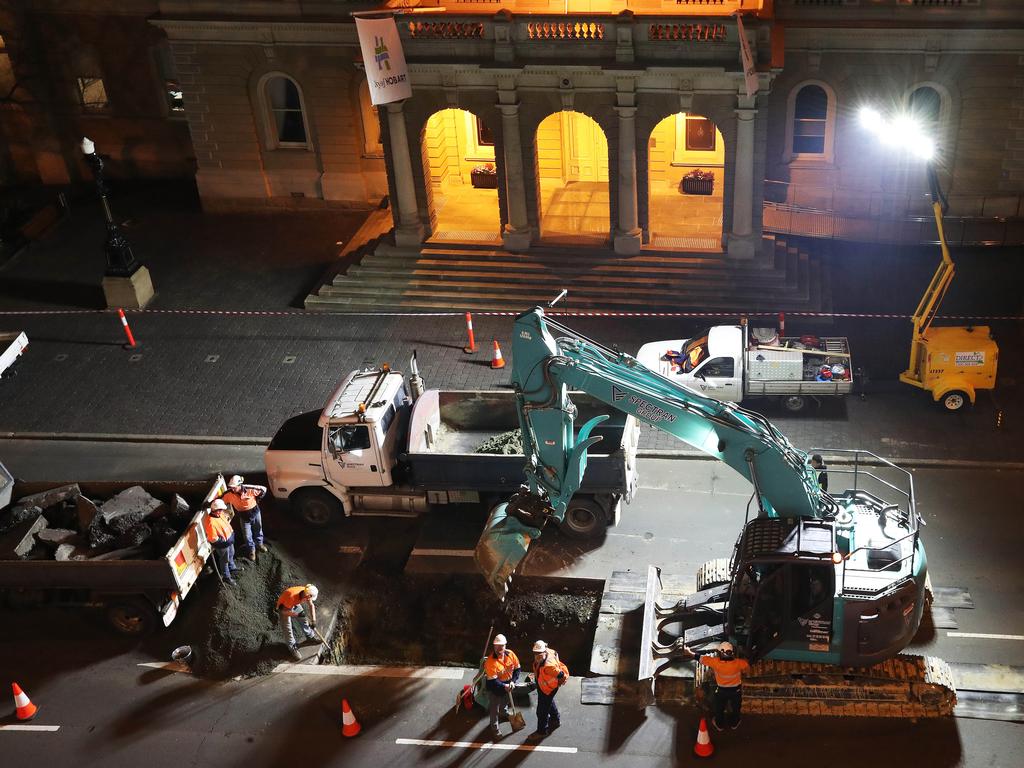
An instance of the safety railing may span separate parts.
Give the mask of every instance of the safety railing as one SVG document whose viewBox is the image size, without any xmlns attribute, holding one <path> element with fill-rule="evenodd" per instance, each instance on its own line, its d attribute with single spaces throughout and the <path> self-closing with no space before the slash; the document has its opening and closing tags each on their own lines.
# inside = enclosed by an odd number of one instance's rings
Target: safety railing
<svg viewBox="0 0 1024 768">
<path fill-rule="evenodd" d="M 894 193 L 816 187 L 766 179 L 764 186 L 763 227 L 769 232 L 818 238 L 893 244 L 938 244 L 938 235 L 932 211 L 930 195 L 921 189 Z M 943 218 L 946 240 L 952 246 L 985 245 L 1016 245 L 1024 243 L 1024 196 L 1018 194 L 964 195 L 949 195 L 949 211 Z"/>
<path fill-rule="evenodd" d="M 844 558 L 841 591 L 845 592 L 848 588 L 847 579 L 858 575 L 877 574 L 891 571 L 893 578 L 872 589 L 863 588 L 864 581 L 852 591 L 862 594 L 879 594 L 896 588 L 902 579 L 897 578 L 907 563 L 907 576 L 913 573 L 920 528 L 924 523 L 917 511 L 913 477 L 910 472 L 871 452 L 858 449 L 833 449 L 813 448 L 810 452 L 843 457 L 844 465 L 830 465 L 827 470 L 830 476 L 830 485 L 840 485 L 832 481 L 833 476 L 839 475 L 852 482 L 852 487 L 843 489 L 851 493 L 855 502 L 860 497 L 866 502 L 884 501 L 882 512 L 887 516 L 895 514 L 897 523 L 906 527 L 906 533 L 895 539 L 887 540 L 883 546 L 864 545 L 855 547 Z M 898 546 L 902 553 L 905 541 L 910 543 L 910 552 L 879 567 L 861 567 L 851 564 L 852 555 L 862 553 L 866 559 L 873 552 L 883 552 Z M 884 477 L 876 472 L 879 467 L 888 472 L 889 477 Z"/>
</svg>

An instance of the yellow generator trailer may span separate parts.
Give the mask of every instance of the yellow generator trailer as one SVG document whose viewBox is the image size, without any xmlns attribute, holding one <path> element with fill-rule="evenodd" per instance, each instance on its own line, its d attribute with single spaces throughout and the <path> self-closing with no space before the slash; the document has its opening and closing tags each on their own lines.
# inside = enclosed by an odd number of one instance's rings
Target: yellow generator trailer
<svg viewBox="0 0 1024 768">
<path fill-rule="evenodd" d="M 974 404 L 977 390 L 991 389 L 995 388 L 998 360 L 998 346 L 992 337 L 988 326 L 932 327 L 912 342 L 916 346 L 920 346 L 919 354 L 912 354 L 912 362 L 916 362 L 918 369 L 905 371 L 900 377 L 901 381 L 930 391 L 934 400 L 948 411 L 958 411 L 968 403 Z"/>
</svg>

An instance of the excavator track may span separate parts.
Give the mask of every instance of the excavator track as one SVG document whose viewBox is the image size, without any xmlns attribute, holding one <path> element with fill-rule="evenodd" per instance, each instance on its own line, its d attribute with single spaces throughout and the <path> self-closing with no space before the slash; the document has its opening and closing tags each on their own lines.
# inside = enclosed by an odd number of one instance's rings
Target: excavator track
<svg viewBox="0 0 1024 768">
<path fill-rule="evenodd" d="M 888 717 L 915 719 L 951 716 L 956 703 L 956 693 L 951 669 L 946 662 L 936 657 L 902 654 L 892 659 L 869 667 L 839 667 L 822 664 L 788 661 L 764 660 L 754 664 L 743 680 L 743 712 L 785 715 Z M 698 704 L 713 688 L 713 673 L 706 667 L 698 664 L 696 686 Z"/>
</svg>

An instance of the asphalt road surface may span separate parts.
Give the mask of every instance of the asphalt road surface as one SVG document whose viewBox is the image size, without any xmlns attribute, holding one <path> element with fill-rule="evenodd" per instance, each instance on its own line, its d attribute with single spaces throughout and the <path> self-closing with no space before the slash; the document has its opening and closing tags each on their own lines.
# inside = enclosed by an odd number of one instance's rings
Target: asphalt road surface
<svg viewBox="0 0 1024 768">
<path fill-rule="evenodd" d="M 665 766 L 691 763 L 697 716 L 691 709 L 582 706 L 576 676 L 559 695 L 563 726 L 544 742 L 525 741 L 534 723 L 532 709 L 525 712 L 530 729 L 490 745 L 482 712 L 453 713 L 454 696 L 469 679 L 469 671 L 423 668 L 355 674 L 274 674 L 264 678 L 215 683 L 138 664 L 167 661 L 170 651 L 157 636 L 141 644 L 113 637 L 92 612 L 50 608 L 0 614 L 0 679 L 18 681 L 41 709 L 32 725 L 60 727 L 49 731 L 0 730 L 0 764 L 7 766 L 304 766 L 586 766 Z M 960 637 L 942 629 L 922 638 L 910 649 L 956 661 L 1024 666 L 1024 598 L 1020 582 L 1019 552 L 1024 544 L 1018 490 L 1023 473 L 972 469 L 926 469 L 914 474 L 934 584 L 967 588 L 976 607 L 956 612 L 960 632 L 1004 637 Z M 612 570 L 662 565 L 666 573 L 691 573 L 706 559 L 727 554 L 742 522 L 750 487 L 726 467 L 707 461 L 641 460 L 642 489 L 601 547 L 580 547 L 546 534 L 525 565 L 527 572 L 606 578 Z M 958 718 L 914 723 L 891 720 L 747 716 L 738 732 L 712 733 L 718 764 L 752 766 L 1019 766 L 1023 731 L 1019 724 Z M 42 473 L 49 460 L 59 481 L 96 469 L 96 446 L 41 442 L 26 449 L 0 443 L 4 455 Z M 226 455 L 219 446 L 189 446 L 187 454 L 197 474 L 227 462 L 246 470 L 259 455 Z M 167 466 L 159 451 L 137 446 L 117 459 L 120 477 Z M 341 698 L 349 700 L 364 730 L 347 740 L 340 729 Z M 342 528 L 329 534 L 344 545 L 353 532 Z M 301 550 L 301 537 L 274 545 Z"/>
</svg>

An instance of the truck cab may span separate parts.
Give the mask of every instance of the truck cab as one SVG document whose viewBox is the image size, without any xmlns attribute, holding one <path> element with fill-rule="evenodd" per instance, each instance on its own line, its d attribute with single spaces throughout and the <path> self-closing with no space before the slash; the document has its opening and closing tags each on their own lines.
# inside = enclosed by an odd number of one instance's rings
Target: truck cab
<svg viewBox="0 0 1024 768">
<path fill-rule="evenodd" d="M 397 463 L 400 417 L 408 406 L 404 375 L 386 369 L 379 371 L 356 371 L 345 378 L 329 399 L 318 420 L 318 426 L 322 429 L 324 468 L 328 479 L 335 485 L 349 487 L 385 487 L 393 484 L 392 471 Z"/>
</svg>

